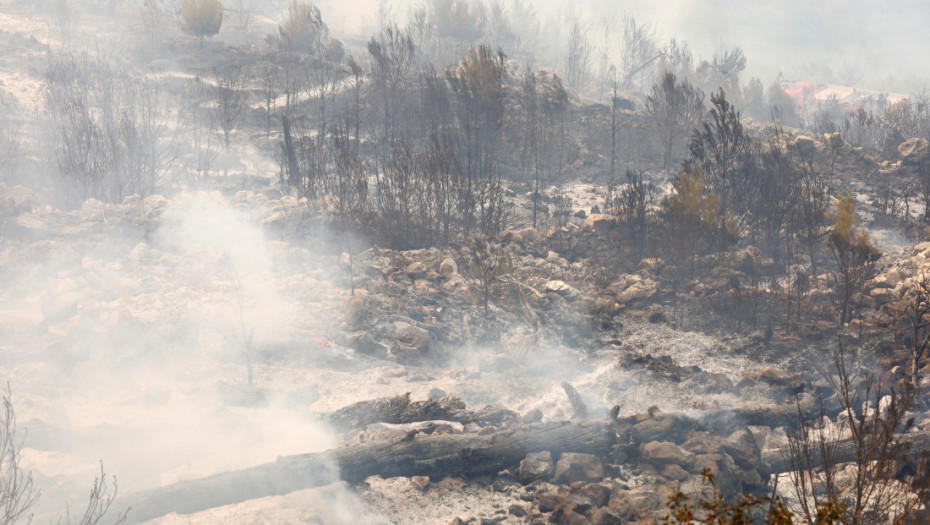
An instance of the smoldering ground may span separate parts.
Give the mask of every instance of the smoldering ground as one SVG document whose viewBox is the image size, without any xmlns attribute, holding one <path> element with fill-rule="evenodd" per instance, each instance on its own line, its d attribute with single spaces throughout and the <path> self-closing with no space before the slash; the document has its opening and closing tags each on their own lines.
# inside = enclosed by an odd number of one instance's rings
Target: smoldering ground
<svg viewBox="0 0 930 525">
<path fill-rule="evenodd" d="M 306 205 L 273 189 L 276 165 L 267 139 L 263 149 L 244 144 L 246 133 L 234 133 L 232 152 L 220 151 L 216 130 L 188 114 L 171 116 L 195 119 L 180 141 L 206 140 L 213 161 L 198 164 L 202 150 L 187 142 L 152 194 L 144 198 L 131 196 L 114 204 L 80 198 L 77 204 L 7 185 L 15 211 L 4 224 L 0 258 L 2 372 L 12 383 L 21 428 L 27 429 L 23 462 L 44 492 L 38 513 L 57 513 L 65 502 L 79 510 L 101 459 L 124 493 L 271 461 L 282 455 L 326 450 L 341 443 L 314 416 L 353 402 L 410 391 L 415 399 L 425 399 L 433 388 L 460 397 L 470 405 L 495 404 L 522 413 L 538 408 L 546 420 L 569 419 L 573 410 L 560 384 L 567 381 L 577 389 L 592 415 L 599 416 L 618 404 L 625 413 L 642 412 L 653 406 L 670 411 L 696 406 L 727 407 L 738 402 L 726 389 L 711 393 L 656 381 L 643 370 L 629 370 L 616 351 L 589 352 L 591 345 L 564 346 L 555 329 L 541 335 L 526 323 L 501 323 L 499 343 L 451 344 L 439 349 L 438 361 L 403 365 L 381 355 L 365 356 L 339 345 L 345 304 L 349 301 L 339 233 L 304 232 Z M 77 56 L 97 22 L 106 22 L 88 51 L 104 55 L 128 40 L 121 63 L 130 64 L 153 55 L 165 40 L 128 38 L 145 27 L 137 11 L 119 10 L 126 18 L 110 17 L 102 5 L 76 6 L 67 17 L 49 2 L 37 7 L 51 17 L 44 24 L 21 12 L 5 15 L 29 52 L 20 59 L 43 57 L 45 46 Z M 647 362 L 671 361 L 734 381 L 758 364 L 742 358 L 715 359 L 729 350 L 727 343 L 632 319 L 612 334 L 626 352 L 648 354 Z M 324 489 L 260 501 L 235 509 L 216 509 L 198 517 L 204 522 L 264 520 L 273 508 L 281 522 L 316 519 L 328 523 L 356 523 L 366 511 L 348 487 L 337 484 Z M 697 28 L 680 28 L 712 52 L 720 38 L 744 45 L 753 64 L 752 44 L 736 40 L 724 4 L 696 18 L 708 22 Z M 45 118 L 41 73 L 4 76 L 5 89 L 17 89 L 21 120 Z M 276 27 L 280 5 L 258 6 L 253 33 L 225 26 L 218 38 L 258 46 Z M 14 180 L 53 179 L 55 138 L 49 133 L 50 147 L 33 149 Z M 354 31 L 355 11 L 364 10 L 377 23 L 377 5 L 320 3 L 335 33 Z M 531 50 L 517 58 L 557 67 L 565 60 L 551 49 Z M 176 80 L 192 74 L 175 75 L 179 62 L 168 54 L 157 61 L 160 73 Z M 194 55 L 199 73 L 209 76 L 209 52 L 192 46 L 182 51 Z M 370 271 L 372 281 L 404 269 L 386 266 Z M 550 14 L 540 14 L 536 30 L 553 27 Z M 402 24 L 408 6 L 396 5 L 394 12 Z M 648 23 L 660 14 L 634 12 Z M 363 256 L 357 271 L 371 270 Z M 262 120 L 252 114 L 249 130 Z M 239 181 L 248 189 L 231 190 Z M 181 32 L 173 23 L 165 31 Z"/>
<path fill-rule="evenodd" d="M 301 338 L 294 319 L 303 314 L 311 322 L 302 324 L 305 331 L 325 330 L 330 309 L 298 300 L 297 293 L 322 297 L 331 293 L 312 277 L 282 277 L 260 228 L 217 193 L 181 194 L 163 207 L 162 223 L 148 242 L 136 236 L 107 235 L 96 239 L 21 239 L 25 248 L 5 263 L 5 311 L 11 330 L 5 331 L 2 344 L 12 359 L 6 360 L 6 374 L 14 388 L 20 426 L 28 431 L 23 465 L 34 470 L 45 493 L 42 510 L 60 508 L 63 498 L 75 509 L 93 475 L 95 459 L 103 460 L 108 473 L 120 479 L 120 491 L 130 491 L 274 460 L 277 455 L 326 450 L 336 442 L 304 407 L 317 396 L 311 368 L 299 383 L 267 385 L 276 368 L 261 362 L 265 351 Z M 78 211 L 63 219 L 65 223 L 81 222 L 86 213 Z M 255 376 L 249 385 L 248 360 L 254 360 Z M 35 254 L 36 243 L 47 249 L 48 258 Z"/>
<path fill-rule="evenodd" d="M 55 209 L 32 212 L 24 223 L 36 227 L 36 221 L 55 226 L 14 238 L 5 252 L 5 325 L 10 327 L 1 344 L 11 359 L 4 366 L 14 388 L 21 427 L 28 429 L 23 465 L 34 471 L 43 495 L 42 513 L 60 510 L 63 501 L 79 509 L 99 461 L 118 479 L 121 494 L 272 461 L 280 455 L 322 451 L 340 444 L 314 416 L 362 400 L 410 391 L 415 399 L 425 399 L 433 387 L 460 397 L 472 407 L 490 403 L 520 412 L 539 409 L 547 421 L 572 418 L 572 409 L 560 383 L 566 381 L 578 388 L 592 415 L 603 414 L 616 403 L 630 413 L 658 405 L 673 410 L 691 406 L 696 398 L 623 370 L 614 357 L 593 355 L 543 338 L 527 346 L 468 345 L 444 350 L 442 366 L 404 366 L 364 357 L 331 342 L 337 336 L 343 302 L 348 298 L 343 271 L 330 247 L 272 239 L 259 224 L 274 212 L 259 199 L 226 198 L 220 192 L 183 192 L 163 201 L 153 196 L 146 205 L 88 203 L 82 210 L 65 213 Z M 694 338 L 648 325 L 631 325 L 623 336 L 629 348 L 648 347 L 653 353 L 692 359 L 706 367 L 707 357 L 721 350 L 713 340 L 696 346 Z M 501 344 L 531 340 L 529 327 L 509 326 Z M 130 233 L 134 215 L 144 212 L 157 225 Z M 726 371 L 736 378 L 744 366 L 731 360 Z M 717 397 L 723 406 L 736 401 L 724 393 Z M 338 516 L 326 509 L 319 510 L 319 516 Z"/>
</svg>

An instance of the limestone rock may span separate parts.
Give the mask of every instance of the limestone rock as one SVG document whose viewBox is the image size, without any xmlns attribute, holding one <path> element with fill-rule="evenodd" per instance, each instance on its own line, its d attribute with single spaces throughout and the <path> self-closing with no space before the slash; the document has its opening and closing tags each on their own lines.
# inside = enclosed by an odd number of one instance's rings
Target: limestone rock
<svg viewBox="0 0 930 525">
<path fill-rule="evenodd" d="M 563 281 L 559 280 L 550 280 L 545 285 L 546 292 L 551 292 L 567 298 L 573 298 L 579 296 L 579 292 L 575 289 Z"/>
<path fill-rule="evenodd" d="M 920 138 L 911 138 L 899 145 L 898 150 L 902 163 L 909 165 L 916 165 L 923 161 L 927 160 L 928 152 L 930 145 L 927 140 Z"/>
<path fill-rule="evenodd" d="M 627 276 L 622 291 L 618 294 L 617 299 L 621 304 L 626 303 L 636 300 L 643 300 L 648 299 L 654 295 L 658 290 L 658 284 L 649 278 L 644 279 L 637 275 Z"/>
<path fill-rule="evenodd" d="M 553 473 L 554 468 L 553 459 L 550 452 L 545 451 L 541 452 L 528 454 L 520 463 L 518 471 L 520 482 L 526 484 L 536 481 L 547 480 Z"/>
<path fill-rule="evenodd" d="M 761 461 L 761 452 L 757 443 L 754 437 L 747 427 L 734 432 L 724 440 L 721 447 L 723 451 L 732 457 L 736 465 L 744 469 L 751 469 L 757 467 Z"/>
<path fill-rule="evenodd" d="M 405 322 L 399 321 L 394 324 L 393 330 L 395 339 L 399 342 L 421 351 L 425 350 L 430 345 L 430 334 L 427 330 L 410 324 Z"/>
<path fill-rule="evenodd" d="M 604 470 L 603 465 L 598 457 L 590 454 L 576 453 L 563 453 L 556 464 L 555 479 L 561 483 L 570 483 L 576 481 L 600 481 L 604 476 Z"/>
<path fill-rule="evenodd" d="M 674 443 L 665 441 L 651 441 L 643 445 L 642 450 L 642 459 L 655 465 L 661 466 L 669 464 L 680 464 L 685 463 L 690 460 L 691 454 L 684 450 Z"/>
<path fill-rule="evenodd" d="M 447 257 L 440 263 L 439 270 L 439 274 L 444 277 L 459 273 L 458 272 L 458 267 L 456 262 L 452 257 Z"/>
<path fill-rule="evenodd" d="M 105 216 L 107 209 L 107 204 L 93 198 L 89 198 L 82 204 L 82 210 L 85 220 L 94 221 L 102 220 Z"/>
<path fill-rule="evenodd" d="M 598 233 L 604 233 L 614 228 L 616 224 L 616 222 L 613 216 L 608 214 L 592 214 L 585 219 L 585 227 L 593 230 Z"/>
<path fill-rule="evenodd" d="M 816 151 L 816 145 L 813 138 L 801 135 L 795 138 L 791 143 L 791 145 L 804 161 L 808 161 L 812 160 Z"/>
</svg>

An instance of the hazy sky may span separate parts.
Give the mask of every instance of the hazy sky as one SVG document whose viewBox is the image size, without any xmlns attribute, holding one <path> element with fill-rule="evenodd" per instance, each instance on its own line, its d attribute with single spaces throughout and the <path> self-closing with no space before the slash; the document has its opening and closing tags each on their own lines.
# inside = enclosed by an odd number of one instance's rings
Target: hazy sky
<svg viewBox="0 0 930 525">
<path fill-rule="evenodd" d="M 916 0 L 874 1 L 840 0 L 781 0 L 762 2 L 727 0 L 671 0 L 656 2 L 589 0 L 594 8 L 627 10 L 639 18 L 653 21 L 666 37 L 676 36 L 688 40 L 698 55 L 709 55 L 722 41 L 726 46 L 741 45 L 748 56 L 750 71 L 765 77 L 773 77 L 781 71 L 791 78 L 809 71 L 811 65 L 829 67 L 838 77 L 846 64 L 856 67 L 865 87 L 893 75 L 899 80 L 912 76 L 923 78 L 930 77 L 930 63 L 924 50 L 928 41 L 926 34 L 930 26 L 930 3 Z"/>
<path fill-rule="evenodd" d="M 910 76 L 910 86 L 920 85 L 925 78 L 930 78 L 930 57 L 927 34 L 930 29 L 930 2 L 918 0 L 782 0 L 760 1 L 736 0 L 666 0 L 660 1 L 620 0 L 574 0 L 570 2 L 547 0 L 531 2 L 543 18 L 556 17 L 563 20 L 567 9 L 576 8 L 593 26 L 612 14 L 618 18 L 625 11 L 641 22 L 654 24 L 665 43 L 672 37 L 688 41 L 697 56 L 708 57 L 722 44 L 727 47 L 742 46 L 748 58 L 748 73 L 771 82 L 781 71 L 789 78 L 827 77 L 827 67 L 840 82 L 846 64 L 855 69 L 861 79 L 860 87 L 895 90 Z M 371 29 L 378 7 L 385 4 L 398 19 L 405 20 L 410 7 L 419 2 L 408 0 L 317 0 L 325 18 L 335 31 L 359 34 Z M 893 76 L 897 82 L 888 81 Z"/>
</svg>

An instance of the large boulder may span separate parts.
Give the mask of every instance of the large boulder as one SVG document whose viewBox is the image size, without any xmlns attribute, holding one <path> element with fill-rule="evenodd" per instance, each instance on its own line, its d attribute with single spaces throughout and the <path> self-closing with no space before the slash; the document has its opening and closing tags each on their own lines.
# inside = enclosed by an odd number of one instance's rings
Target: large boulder
<svg viewBox="0 0 930 525">
<path fill-rule="evenodd" d="M 94 198 L 89 198 L 82 204 L 82 211 L 85 220 L 92 221 L 98 221 L 104 218 L 108 210 L 107 204 Z"/>
<path fill-rule="evenodd" d="M 422 278 L 427 272 L 428 268 L 424 262 L 420 261 L 416 261 L 407 266 L 405 270 L 407 274 L 411 279 L 415 279 Z"/>
<path fill-rule="evenodd" d="M 903 163 L 907 165 L 916 165 L 928 159 L 928 150 L 930 150 L 930 144 L 927 140 L 920 138 L 911 138 L 900 144 L 898 148 L 899 155 Z"/>
<path fill-rule="evenodd" d="M 416 350 L 423 351 L 427 349 L 430 343 L 430 334 L 428 330 L 415 326 L 405 322 L 395 322 L 393 328 L 394 336 L 395 340 Z"/>
</svg>

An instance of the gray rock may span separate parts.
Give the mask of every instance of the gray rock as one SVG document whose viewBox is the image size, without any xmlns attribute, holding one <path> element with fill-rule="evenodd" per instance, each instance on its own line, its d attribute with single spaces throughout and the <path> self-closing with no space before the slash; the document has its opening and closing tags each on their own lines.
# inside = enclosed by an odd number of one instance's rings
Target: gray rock
<svg viewBox="0 0 930 525">
<path fill-rule="evenodd" d="M 520 482 L 525 484 L 548 479 L 552 476 L 554 468 L 553 458 L 549 451 L 528 454 L 520 463 L 518 473 Z"/>
<path fill-rule="evenodd" d="M 909 165 L 917 165 L 928 160 L 928 150 L 930 150 L 930 144 L 927 140 L 920 138 L 911 138 L 899 145 L 898 150 L 900 156 L 903 163 Z"/>
<path fill-rule="evenodd" d="M 364 354 L 373 355 L 383 352 L 384 348 L 376 342 L 370 333 L 363 331 L 359 331 L 346 335 L 346 346 Z"/>
<path fill-rule="evenodd" d="M 527 424 L 541 422 L 543 417 L 541 410 L 537 409 L 532 409 L 523 416 L 522 423 Z"/>
<path fill-rule="evenodd" d="M 582 486 L 578 493 L 583 496 L 589 499 L 595 507 L 602 507 L 608 503 L 612 492 L 611 486 L 603 483 L 590 483 Z"/>
<path fill-rule="evenodd" d="M 568 299 L 576 298 L 580 295 L 579 291 L 569 285 L 563 281 L 559 280 L 550 280 L 545 285 L 545 291 L 548 292 L 557 294 Z"/>
<path fill-rule="evenodd" d="M 730 455 L 738 466 L 744 469 L 752 469 L 758 466 L 761 461 L 761 452 L 753 435 L 747 427 L 734 432 L 723 441 L 721 447 L 724 452 Z"/>
<path fill-rule="evenodd" d="M 405 322 L 400 321 L 394 323 L 393 331 L 394 337 L 397 341 L 410 347 L 415 350 L 422 351 L 428 348 L 431 338 L 428 330 L 415 326 Z"/>
<path fill-rule="evenodd" d="M 690 460 L 692 454 L 684 450 L 674 443 L 665 441 L 651 441 L 643 445 L 642 450 L 642 459 L 657 466 L 662 466 L 670 464 L 680 464 L 685 463 Z"/>
<path fill-rule="evenodd" d="M 438 400 L 443 398 L 448 394 L 444 390 L 434 387 L 429 390 L 428 395 L 428 400 Z"/>
<path fill-rule="evenodd" d="M 576 453 L 563 453 L 556 464 L 555 475 L 555 479 L 560 483 L 570 483 L 576 481 L 601 481 L 604 477 L 604 470 L 603 465 L 598 457 L 590 454 Z"/>
<path fill-rule="evenodd" d="M 439 268 L 439 274 L 443 277 L 458 273 L 458 267 L 456 261 L 450 257 L 448 257 L 441 262 Z"/>
</svg>

